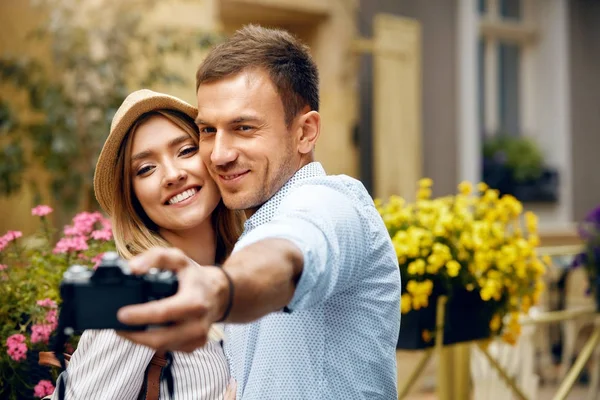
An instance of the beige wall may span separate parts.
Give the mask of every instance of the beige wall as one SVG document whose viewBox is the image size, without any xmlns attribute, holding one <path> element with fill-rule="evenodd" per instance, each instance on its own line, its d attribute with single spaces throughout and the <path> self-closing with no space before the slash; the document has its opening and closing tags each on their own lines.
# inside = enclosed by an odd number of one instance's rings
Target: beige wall
<svg viewBox="0 0 600 400">
<path fill-rule="evenodd" d="M 372 18 L 377 13 L 387 13 L 416 19 L 421 25 L 422 35 L 422 90 L 423 174 L 433 179 L 435 183 L 434 196 L 454 192 L 458 177 L 457 167 L 458 137 L 456 130 L 456 31 L 456 6 L 454 1 L 440 0 L 361 0 L 359 24 L 361 34 L 369 38 L 372 34 Z M 371 189 L 372 185 L 371 152 L 370 133 L 372 129 L 372 56 L 363 56 L 360 65 L 360 118 L 359 133 L 361 152 L 361 178 Z"/>
<path fill-rule="evenodd" d="M 0 54 L 39 56 L 47 54 L 47 49 L 40 45 L 26 40 L 25 36 L 43 16 L 32 11 L 27 1 L 0 1 Z M 36 183 L 33 187 L 28 185 L 24 186 L 20 192 L 10 197 L 0 197 L 0 236 L 8 230 L 18 230 L 28 233 L 34 232 L 39 227 L 39 218 L 31 216 L 30 209 L 38 203 L 50 203 L 50 197 L 44 188 L 46 180 L 43 170 L 38 169 L 28 172 L 29 177 L 35 179 Z M 24 107 L 27 98 L 21 93 L 16 92 L 12 87 L 4 82 L 0 82 L 0 90 L 3 98 L 11 100 L 13 110 L 21 119 L 32 118 L 32 114 Z M 36 193 L 40 189 L 41 198 L 37 198 Z"/>
<path fill-rule="evenodd" d="M 573 175 L 573 214 L 575 221 L 581 220 L 590 209 L 600 204 L 600 2 L 593 0 L 570 0 L 570 13 L 569 17 L 570 33 L 570 42 L 571 120 Z"/>
</svg>

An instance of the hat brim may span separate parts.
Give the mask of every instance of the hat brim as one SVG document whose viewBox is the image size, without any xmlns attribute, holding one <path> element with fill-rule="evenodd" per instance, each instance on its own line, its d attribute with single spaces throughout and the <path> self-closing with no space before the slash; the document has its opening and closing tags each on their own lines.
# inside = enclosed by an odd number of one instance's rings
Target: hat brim
<svg viewBox="0 0 600 400">
<path fill-rule="evenodd" d="M 109 135 L 104 144 L 98 159 L 94 175 L 94 190 L 96 198 L 101 207 L 108 215 L 112 215 L 115 190 L 114 186 L 116 182 L 115 175 L 121 172 L 116 170 L 117 156 L 123 140 L 135 122 L 143 115 L 151 111 L 164 110 L 172 110 L 181 112 L 194 120 L 197 116 L 197 108 L 178 98 L 165 94 L 143 89 L 132 93 L 126 98 L 114 116 Z"/>
</svg>

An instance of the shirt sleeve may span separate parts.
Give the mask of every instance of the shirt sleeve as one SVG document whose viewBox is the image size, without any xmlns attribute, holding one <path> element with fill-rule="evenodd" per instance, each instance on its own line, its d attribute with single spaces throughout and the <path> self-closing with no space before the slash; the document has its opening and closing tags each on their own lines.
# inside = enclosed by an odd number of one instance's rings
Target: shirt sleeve
<svg viewBox="0 0 600 400">
<path fill-rule="evenodd" d="M 314 185 L 305 185 L 296 189 L 283 200 L 272 220 L 257 227 L 244 236 L 236 247 L 236 251 L 250 244 L 266 239 L 280 238 L 289 240 L 301 250 L 304 258 L 303 270 L 292 300 L 287 307 L 288 311 L 307 309 L 323 303 L 336 293 L 343 291 L 361 279 L 357 261 L 350 259 L 348 249 L 352 246 L 360 252 L 365 246 L 366 239 L 358 210 L 349 197 L 330 187 Z"/>
</svg>

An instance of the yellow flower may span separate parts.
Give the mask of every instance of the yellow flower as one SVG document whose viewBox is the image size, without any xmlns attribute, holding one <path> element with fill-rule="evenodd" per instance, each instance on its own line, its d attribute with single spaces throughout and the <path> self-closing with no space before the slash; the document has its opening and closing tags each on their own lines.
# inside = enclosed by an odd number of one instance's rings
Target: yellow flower
<svg viewBox="0 0 600 400">
<path fill-rule="evenodd" d="M 446 264 L 447 271 L 449 276 L 454 277 L 458 276 L 461 266 L 458 262 L 454 260 L 449 260 Z"/>
<path fill-rule="evenodd" d="M 502 322 L 502 319 L 500 315 L 498 314 L 494 314 L 494 315 L 490 322 L 490 330 L 493 332 L 497 332 L 500 330 Z"/>
<path fill-rule="evenodd" d="M 545 254 L 542 258 L 543 263 L 547 266 L 550 267 L 553 265 L 552 258 L 550 256 L 546 255 Z"/>
<path fill-rule="evenodd" d="M 430 188 L 433 184 L 433 180 L 429 178 L 423 178 L 418 181 L 419 188 Z"/>
<path fill-rule="evenodd" d="M 540 239 L 538 235 L 533 233 L 528 236 L 528 240 L 529 244 L 531 247 L 535 247 L 539 246 L 540 242 Z"/>
<path fill-rule="evenodd" d="M 431 331 L 430 331 L 426 329 L 422 331 L 422 337 L 423 341 L 427 343 L 431 341 L 432 339 L 432 335 Z"/>
<path fill-rule="evenodd" d="M 526 226 L 529 233 L 536 233 L 537 231 L 538 223 L 538 219 L 536 215 L 532 212 L 530 211 L 526 211 L 524 217 L 525 215 Z"/>
<path fill-rule="evenodd" d="M 471 183 L 467 181 L 463 181 L 458 185 L 458 189 L 461 194 L 466 196 L 467 195 L 471 194 L 472 190 L 472 185 Z"/>
<path fill-rule="evenodd" d="M 406 294 L 402 294 L 401 299 L 401 314 L 405 314 L 411 311 L 411 298 L 410 294 L 404 293 Z"/>
<path fill-rule="evenodd" d="M 423 200 L 428 199 L 431 197 L 432 192 L 430 188 L 425 187 L 421 187 L 417 192 L 417 199 Z"/>
<path fill-rule="evenodd" d="M 433 284 L 431 280 L 426 280 L 422 282 L 418 282 L 411 279 L 407 284 L 407 290 L 412 296 L 412 308 L 416 310 L 423 308 L 428 306 L 428 298 L 431 293 L 433 288 Z"/>
<path fill-rule="evenodd" d="M 482 193 L 488 190 L 488 185 L 483 182 L 481 182 L 477 184 L 477 190 Z"/>
<path fill-rule="evenodd" d="M 523 313 L 528 313 L 531 306 L 531 300 L 529 296 L 524 296 L 522 300 L 521 307 Z"/>
<path fill-rule="evenodd" d="M 513 332 L 507 331 L 502 334 L 502 340 L 509 344 L 514 345 L 516 344 L 517 339 L 516 335 Z"/>
<path fill-rule="evenodd" d="M 417 259 L 409 264 L 407 269 L 409 274 L 414 275 L 423 275 L 425 272 L 426 264 L 424 260 L 422 259 Z M 413 282 L 412 280 L 409 284 Z"/>
</svg>

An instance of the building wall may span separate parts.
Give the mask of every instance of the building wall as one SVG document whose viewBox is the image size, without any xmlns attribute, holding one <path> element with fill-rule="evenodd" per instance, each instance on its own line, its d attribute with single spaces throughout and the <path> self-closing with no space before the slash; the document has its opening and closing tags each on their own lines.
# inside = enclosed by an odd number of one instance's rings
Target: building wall
<svg viewBox="0 0 600 400">
<path fill-rule="evenodd" d="M 434 196 L 454 192 L 458 177 L 457 167 L 458 139 L 456 124 L 457 109 L 456 104 L 456 30 L 456 6 L 454 1 L 440 0 L 361 0 L 358 25 L 361 36 L 372 37 L 372 17 L 378 13 L 387 13 L 417 19 L 422 25 L 422 97 L 423 167 L 424 175 L 435 180 Z M 360 106 L 360 115 L 358 127 L 358 137 L 360 148 L 360 178 L 370 190 L 373 186 L 371 133 L 372 127 L 372 56 L 366 55 L 361 57 L 359 80 Z"/>
<path fill-rule="evenodd" d="M 572 158 L 573 166 L 572 170 L 573 190 L 573 216 L 576 222 L 581 220 L 589 210 L 600 203 L 600 3 L 596 0 L 571 0 L 569 13 L 570 59 L 571 109 Z"/>
</svg>

